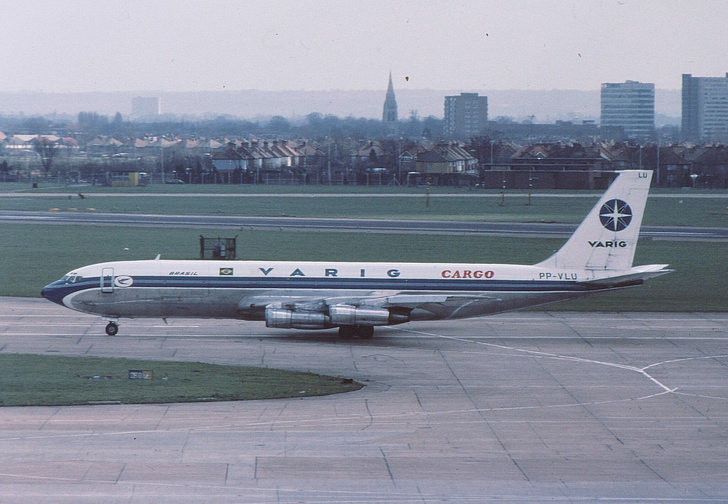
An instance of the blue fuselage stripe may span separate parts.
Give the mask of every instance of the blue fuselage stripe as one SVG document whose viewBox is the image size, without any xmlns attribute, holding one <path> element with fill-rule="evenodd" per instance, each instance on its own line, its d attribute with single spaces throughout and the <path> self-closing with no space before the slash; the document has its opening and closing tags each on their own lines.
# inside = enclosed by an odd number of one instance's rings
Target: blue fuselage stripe
<svg viewBox="0 0 728 504">
<path fill-rule="evenodd" d="M 213 277 L 139 276 L 133 278 L 133 288 L 230 289 L 254 289 L 258 290 L 273 289 L 298 290 L 300 289 L 349 290 L 431 291 L 464 292 L 512 292 L 516 291 L 539 292 L 586 292 L 601 289 L 598 287 L 573 281 L 503 280 L 432 279 L 374 278 L 269 277 L 265 278 L 253 277 Z M 81 290 L 100 288 L 100 277 L 82 279 L 73 283 L 65 283 L 57 282 L 47 287 L 59 290 L 55 294 L 60 298 Z M 114 286 L 115 289 L 123 289 L 127 287 Z"/>
</svg>

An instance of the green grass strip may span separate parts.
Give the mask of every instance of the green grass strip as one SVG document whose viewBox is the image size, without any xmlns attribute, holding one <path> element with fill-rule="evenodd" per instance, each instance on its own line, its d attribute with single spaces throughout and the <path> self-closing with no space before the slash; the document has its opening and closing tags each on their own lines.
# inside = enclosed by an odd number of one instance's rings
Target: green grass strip
<svg viewBox="0 0 728 504">
<path fill-rule="evenodd" d="M 0 198 L 0 211 L 67 211 L 144 214 L 239 216 L 335 218 L 357 218 L 507 222 L 548 222 L 578 224 L 599 199 L 595 192 L 571 194 L 563 197 L 533 197 L 530 206 L 524 194 L 508 194 L 503 202 L 500 197 L 477 197 L 483 193 L 461 193 L 452 197 L 427 199 L 423 193 L 410 193 L 408 197 L 390 194 L 386 197 L 367 197 L 337 196 L 319 197 L 309 194 L 289 195 L 281 197 L 202 197 L 182 193 L 175 197 L 137 197 L 145 193 L 139 193 L 116 197 L 106 197 L 102 194 L 87 193 L 82 201 L 77 195 L 59 195 L 39 198 L 16 194 L 11 197 Z M 702 198 L 690 198 L 686 197 L 652 198 L 648 201 L 643 225 L 728 227 L 728 199 L 704 194 Z"/>
<path fill-rule="evenodd" d="M 46 355 L 2 354 L 0 358 L 0 406 L 46 406 L 104 404 L 136 404 L 252 400 L 318 396 L 349 392 L 361 389 L 362 385 L 349 379 L 337 378 L 308 373 L 300 373 L 269 369 L 209 364 L 194 362 L 154 361 L 113 358 L 50 356 Z M 153 371 L 153 379 L 130 379 L 130 371 Z"/>
<path fill-rule="evenodd" d="M 238 259 L 321 261 L 454 262 L 531 264 L 546 258 L 564 243 L 564 239 L 510 238 L 474 235 L 452 236 L 405 234 L 250 231 L 83 226 L 65 226 L 18 224 L 0 224 L 0 258 L 0 295 L 39 297 L 41 288 L 74 268 L 93 263 L 114 260 L 151 259 L 159 252 L 166 259 L 194 259 L 199 252 L 199 235 L 216 236 L 238 236 Z M 644 286 L 587 298 L 581 301 L 549 305 L 547 309 L 565 309 L 611 311 L 642 311 L 723 312 L 728 310 L 728 271 L 725 267 L 726 244 L 719 242 L 639 240 L 634 264 L 669 264 L 676 272 L 646 282 Z"/>
</svg>

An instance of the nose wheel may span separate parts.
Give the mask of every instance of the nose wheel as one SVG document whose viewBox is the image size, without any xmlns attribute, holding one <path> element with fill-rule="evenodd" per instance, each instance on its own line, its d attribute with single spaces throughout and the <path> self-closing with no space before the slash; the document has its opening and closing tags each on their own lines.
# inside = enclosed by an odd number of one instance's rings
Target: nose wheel
<svg viewBox="0 0 728 504">
<path fill-rule="evenodd" d="M 109 336 L 115 336 L 118 332 L 119 328 L 118 323 L 112 321 L 108 323 L 105 329 L 106 334 Z"/>
</svg>

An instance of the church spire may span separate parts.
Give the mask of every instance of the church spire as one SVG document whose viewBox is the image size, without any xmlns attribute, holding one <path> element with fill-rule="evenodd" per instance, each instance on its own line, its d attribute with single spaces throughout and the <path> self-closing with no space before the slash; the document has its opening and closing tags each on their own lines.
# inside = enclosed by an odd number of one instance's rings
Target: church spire
<svg viewBox="0 0 728 504">
<path fill-rule="evenodd" d="M 383 109 L 382 121 L 388 134 L 396 134 L 398 127 L 398 116 L 396 99 L 394 91 L 391 71 L 390 70 L 389 78 L 389 82 Z"/>
</svg>

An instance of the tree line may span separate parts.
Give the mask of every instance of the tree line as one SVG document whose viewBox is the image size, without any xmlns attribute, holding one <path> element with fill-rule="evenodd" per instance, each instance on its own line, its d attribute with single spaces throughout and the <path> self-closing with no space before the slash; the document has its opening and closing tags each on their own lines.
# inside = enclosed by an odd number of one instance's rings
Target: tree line
<svg viewBox="0 0 728 504">
<path fill-rule="evenodd" d="M 280 116 L 257 120 L 248 120 L 222 115 L 212 119 L 196 119 L 192 120 L 161 117 L 159 121 L 126 121 L 120 112 L 109 116 L 90 111 L 83 111 L 73 118 L 52 119 L 47 117 L 35 117 L 21 118 L 0 116 L 0 130 L 8 134 L 51 134 L 73 136 L 88 136 L 105 135 L 130 138 L 148 135 L 167 135 L 212 138 L 257 136 L 264 137 L 303 138 L 318 140 L 329 138 L 350 138 L 356 140 L 381 138 L 387 136 L 382 120 L 349 116 L 342 118 L 331 114 L 311 113 L 300 119 L 290 119 Z M 442 140 L 443 119 L 432 116 L 422 118 L 413 110 L 407 119 L 399 121 L 399 137 L 417 139 L 423 138 L 434 141 Z"/>
</svg>

